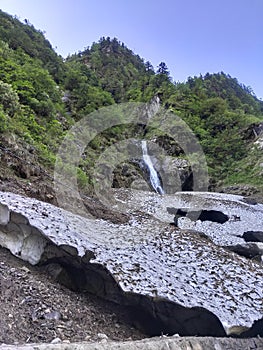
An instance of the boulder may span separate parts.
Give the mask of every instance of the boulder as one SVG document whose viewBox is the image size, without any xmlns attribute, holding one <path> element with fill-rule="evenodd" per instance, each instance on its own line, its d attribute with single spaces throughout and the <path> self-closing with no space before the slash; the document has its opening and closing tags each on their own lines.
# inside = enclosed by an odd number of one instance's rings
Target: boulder
<svg viewBox="0 0 263 350">
<path fill-rule="evenodd" d="M 243 233 L 242 238 L 247 242 L 262 242 L 263 244 L 263 231 L 247 231 Z"/>
<path fill-rule="evenodd" d="M 251 259 L 255 259 L 261 262 L 261 257 L 263 254 L 263 244 L 249 243 L 243 243 L 245 244 L 240 244 L 226 247 L 227 249 L 247 258 Z"/>
<path fill-rule="evenodd" d="M 220 211 L 214 210 L 190 210 L 183 208 L 171 208 L 167 208 L 168 213 L 173 214 L 176 216 L 176 221 L 180 217 L 186 217 L 186 216 L 191 220 L 196 220 L 207 221 L 216 222 L 222 224 L 229 220 L 229 217 L 225 214 Z"/>
</svg>

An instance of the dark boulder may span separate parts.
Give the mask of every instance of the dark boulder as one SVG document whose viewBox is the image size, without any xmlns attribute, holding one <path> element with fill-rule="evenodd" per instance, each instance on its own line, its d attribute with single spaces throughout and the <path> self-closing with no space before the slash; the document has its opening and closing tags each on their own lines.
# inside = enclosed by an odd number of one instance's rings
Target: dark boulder
<svg viewBox="0 0 263 350">
<path fill-rule="evenodd" d="M 263 231 L 246 231 L 242 236 L 243 239 L 247 242 L 263 242 Z"/>
<path fill-rule="evenodd" d="M 183 208 L 169 208 L 168 206 L 167 210 L 169 214 L 174 214 L 176 220 L 180 217 L 186 217 L 186 216 L 190 219 L 194 221 L 199 220 L 204 221 L 208 221 L 220 223 L 222 224 L 229 220 L 229 217 L 225 214 L 219 211 L 215 210 L 206 210 L 194 211 Z"/>
<path fill-rule="evenodd" d="M 234 252 L 235 253 L 250 259 L 255 259 L 261 261 L 261 256 L 263 253 L 263 249 L 259 248 L 257 244 L 253 243 L 248 243 L 244 244 L 239 244 L 232 246 L 225 247 L 229 250 Z"/>
<path fill-rule="evenodd" d="M 253 205 L 257 205 L 258 203 L 256 199 L 251 197 L 244 197 L 242 201 L 247 204 Z"/>
<path fill-rule="evenodd" d="M 263 337 L 263 316 L 262 318 L 254 322 L 251 328 L 248 330 L 244 332 L 239 336 L 242 338 L 246 338 L 259 337 Z"/>
</svg>

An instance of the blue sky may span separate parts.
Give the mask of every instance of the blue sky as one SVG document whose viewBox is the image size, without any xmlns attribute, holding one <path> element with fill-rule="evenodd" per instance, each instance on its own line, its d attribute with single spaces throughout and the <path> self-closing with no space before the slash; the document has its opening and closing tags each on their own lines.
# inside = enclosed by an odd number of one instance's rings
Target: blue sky
<svg viewBox="0 0 263 350">
<path fill-rule="evenodd" d="M 187 77 L 196 75 L 223 71 L 246 85 L 251 86 L 257 96 L 263 99 L 263 0 L 165 0 L 161 1 L 141 0 L 0 0 L 0 8 L 4 11 L 17 16 L 22 20 L 27 19 L 37 28 L 46 32 L 46 36 L 58 53 L 65 57 L 70 54 L 89 46 L 103 36 L 116 37 L 127 46 L 146 60 L 150 61 L 155 67 L 162 61 L 166 62 L 172 77 L 176 81 L 184 81 Z"/>
</svg>

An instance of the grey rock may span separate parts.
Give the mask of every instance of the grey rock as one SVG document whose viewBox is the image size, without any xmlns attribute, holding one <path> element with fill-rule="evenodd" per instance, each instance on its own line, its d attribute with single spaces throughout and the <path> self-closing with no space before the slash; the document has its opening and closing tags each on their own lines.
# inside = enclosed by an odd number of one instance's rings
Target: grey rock
<svg viewBox="0 0 263 350">
<path fill-rule="evenodd" d="M 137 341 L 113 342 L 99 343 L 89 342 L 65 344 L 44 344 L 14 345 L 4 345 L 0 346 L 0 350 L 31 350 L 32 348 L 35 350 L 184 350 L 188 349 L 195 350 L 230 350 L 245 349 L 249 350 L 258 349 L 262 349 L 263 345 L 263 340 L 259 338 L 248 339 L 214 338 L 209 337 L 203 338 L 190 337 L 186 338 L 164 337 L 154 338 Z"/>
<path fill-rule="evenodd" d="M 159 171 L 162 175 L 163 182 L 165 185 L 165 193 L 170 194 L 174 194 L 179 191 L 186 190 L 191 190 L 193 187 L 193 176 L 190 164 L 186 159 L 170 157 L 165 156 L 162 161 L 162 158 L 156 165 L 158 170 L 158 163 L 160 168 Z"/>
<path fill-rule="evenodd" d="M 97 335 L 98 339 L 108 339 L 108 336 L 106 334 L 102 333 L 98 333 Z"/>
<path fill-rule="evenodd" d="M 18 213 L 14 212 L 11 213 L 11 217 L 10 219 L 13 223 L 18 224 L 22 224 L 27 225 L 28 223 L 28 219 L 24 216 Z"/>
<path fill-rule="evenodd" d="M 62 343 L 62 340 L 61 339 L 57 337 L 58 338 L 54 338 L 51 342 L 51 344 L 58 344 Z"/>
<path fill-rule="evenodd" d="M 10 213 L 8 208 L 9 207 L 5 205 L 1 205 L 0 208 L 0 225 L 7 225 L 10 219 Z"/>
<path fill-rule="evenodd" d="M 51 311 L 53 312 L 48 312 L 44 314 L 44 318 L 50 320 L 56 320 L 56 321 L 60 320 L 62 316 L 60 312 L 58 311 Z"/>
<path fill-rule="evenodd" d="M 131 188 L 145 190 L 154 190 L 151 186 L 150 181 L 149 170 L 142 153 L 142 144 L 136 140 L 130 140 L 129 144 L 125 144 L 125 147 L 120 148 L 120 145 L 115 146 L 119 148 L 115 152 L 122 155 L 123 160 L 122 163 L 120 157 L 118 158 L 119 162 L 116 166 L 113 173 L 113 188 Z M 147 141 L 147 147 L 151 161 L 158 174 L 161 183 L 165 185 L 164 192 L 169 194 L 173 194 L 182 190 L 192 190 L 193 186 L 193 176 L 191 166 L 187 159 L 169 157 L 162 148 L 158 145 L 158 140 L 151 141 Z M 128 155 L 123 157 L 127 152 L 127 148 L 129 150 L 128 154 L 133 156 L 129 161 L 127 161 Z M 105 166 L 109 157 L 104 160 L 104 166 Z M 114 153 L 114 149 L 111 149 L 110 154 Z M 97 180 L 103 181 L 103 177 Z"/>
</svg>

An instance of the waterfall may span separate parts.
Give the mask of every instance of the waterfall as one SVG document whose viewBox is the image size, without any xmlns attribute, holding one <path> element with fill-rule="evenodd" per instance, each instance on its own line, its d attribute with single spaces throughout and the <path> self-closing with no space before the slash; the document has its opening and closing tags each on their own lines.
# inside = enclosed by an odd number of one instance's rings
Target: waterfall
<svg viewBox="0 0 263 350">
<path fill-rule="evenodd" d="M 150 183 L 152 187 L 156 192 L 160 194 L 164 194 L 164 191 L 158 175 L 157 172 L 154 167 L 150 157 L 148 153 L 147 146 L 147 142 L 144 140 L 142 140 L 142 147 L 143 159 L 149 171 L 149 177 Z"/>
</svg>

